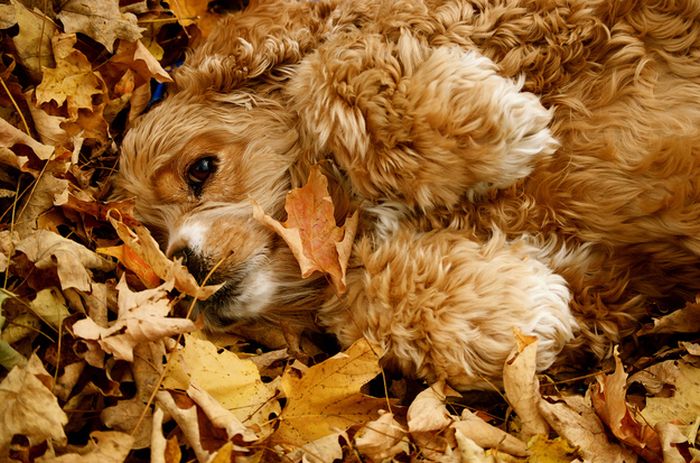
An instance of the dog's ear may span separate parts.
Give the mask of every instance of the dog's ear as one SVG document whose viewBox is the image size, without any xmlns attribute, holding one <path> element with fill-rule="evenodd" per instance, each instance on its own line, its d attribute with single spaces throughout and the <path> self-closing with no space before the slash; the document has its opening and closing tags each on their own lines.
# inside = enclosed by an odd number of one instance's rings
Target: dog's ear
<svg viewBox="0 0 700 463">
<path fill-rule="evenodd" d="M 176 89 L 202 93 L 209 91 L 226 92 L 241 86 L 247 81 L 268 75 L 272 81 L 286 78 L 290 71 L 288 65 L 298 63 L 307 51 L 315 47 L 320 30 L 324 27 L 324 20 L 330 13 L 336 0 L 327 0 L 311 3 L 286 0 L 253 0 L 245 10 L 225 16 L 202 44 L 189 52 L 184 65 L 175 72 Z"/>
</svg>

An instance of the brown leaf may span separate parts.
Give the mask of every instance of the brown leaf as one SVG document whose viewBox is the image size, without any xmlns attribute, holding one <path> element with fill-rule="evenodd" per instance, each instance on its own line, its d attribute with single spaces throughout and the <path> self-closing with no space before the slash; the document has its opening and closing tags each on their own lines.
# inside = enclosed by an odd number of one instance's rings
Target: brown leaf
<svg viewBox="0 0 700 463">
<path fill-rule="evenodd" d="M 518 331 L 515 335 L 517 343 L 504 365 L 503 378 L 503 385 L 509 402 L 522 423 L 521 438 L 527 442 L 532 436 L 539 434 L 548 435 L 549 427 L 540 413 L 538 405 L 541 398 L 539 391 L 539 382 L 536 375 L 537 365 L 537 337 L 524 335 Z"/>
<path fill-rule="evenodd" d="M 48 172 L 45 172 L 37 181 L 34 191 L 18 214 L 15 223 L 15 229 L 22 238 L 26 238 L 38 228 L 40 219 L 68 194 L 68 188 L 69 184 L 67 180 L 59 178 Z"/>
<path fill-rule="evenodd" d="M 15 46 L 20 63 L 27 69 L 32 79 L 36 82 L 41 79 L 43 67 L 49 67 L 54 64 L 51 46 L 51 38 L 57 30 L 56 25 L 45 15 L 37 9 L 30 10 L 17 0 L 12 0 L 10 5 L 4 7 L 7 23 L 16 23 L 19 27 L 19 33 L 12 38 Z M 15 17 L 8 18 L 13 12 Z"/>
<path fill-rule="evenodd" d="M 133 362 L 133 350 L 136 345 L 145 342 L 158 340 L 173 335 L 191 331 L 195 329 L 195 324 L 191 320 L 167 317 L 170 310 L 170 304 L 167 294 L 173 285 L 166 283 L 160 287 L 139 292 L 132 292 L 128 287 L 123 277 L 117 287 L 119 291 L 119 297 L 118 301 L 119 309 L 118 319 L 108 328 L 101 327 L 89 318 L 80 320 L 73 325 L 74 334 L 84 339 L 96 341 L 107 352 L 112 354 L 117 358 Z"/>
<path fill-rule="evenodd" d="M 113 268 L 112 264 L 80 244 L 49 231 L 43 230 L 38 230 L 17 244 L 16 250 L 24 253 L 30 261 L 34 263 L 37 268 L 42 269 L 56 268 L 58 276 L 62 289 L 73 288 L 86 292 L 91 292 L 91 276 L 88 268 L 107 272 Z"/>
<path fill-rule="evenodd" d="M 154 288 L 162 282 L 160 278 L 145 261 L 142 257 L 137 254 L 132 248 L 127 245 L 123 244 L 118 246 L 97 248 L 95 253 L 111 256 L 115 258 L 128 269 L 134 273 L 147 288 Z"/>
<path fill-rule="evenodd" d="M 616 349 L 615 354 L 616 369 L 613 374 L 607 375 L 600 374 L 596 377 L 597 383 L 591 386 L 591 397 L 594 408 L 604 423 L 606 423 L 616 437 L 628 445 L 646 460 L 650 462 L 662 462 L 662 456 L 661 443 L 658 435 L 653 428 L 637 418 L 630 409 L 626 401 L 627 376 Z"/>
<path fill-rule="evenodd" d="M 83 448 L 76 453 L 67 454 L 56 457 L 41 458 L 37 459 L 37 463 L 121 463 L 125 461 L 132 447 L 133 439 L 131 435 L 125 433 L 113 431 L 95 431 L 90 434 L 91 441 Z"/>
<path fill-rule="evenodd" d="M 401 453 L 409 454 L 409 441 L 407 436 L 407 432 L 394 418 L 393 413 L 380 411 L 380 417 L 364 425 L 355 435 L 355 447 L 364 455 L 375 461 L 381 461 L 390 459 Z"/>
<path fill-rule="evenodd" d="M 443 430 L 455 421 L 456 417 L 451 415 L 448 411 L 445 405 L 446 396 L 458 396 L 460 395 L 446 385 L 444 381 L 441 381 L 432 385 L 417 395 L 409 407 L 407 414 L 408 429 L 410 433 L 437 431 Z"/>
<path fill-rule="evenodd" d="M 479 446 L 485 449 L 495 449 L 519 457 L 524 457 L 528 455 L 526 444 L 513 436 L 487 423 L 475 414 L 465 409 L 462 413 L 461 419 L 453 423 L 452 427 L 459 430 L 463 435 L 469 438 Z"/>
<path fill-rule="evenodd" d="M 93 72 L 91 64 L 81 52 L 73 48 L 76 42 L 76 35 L 61 34 L 52 38 L 52 43 L 56 64 L 56 68 L 45 68 L 42 82 L 37 86 L 35 94 L 39 105 L 53 101 L 59 106 L 67 103 L 67 114 L 70 120 L 76 120 L 78 116 L 78 110 L 82 108 L 93 110 L 93 96 L 102 94 L 104 86 L 99 77 Z"/>
<path fill-rule="evenodd" d="M 585 402 L 585 398 L 578 396 L 559 398 L 543 398 L 539 404 L 540 413 L 557 433 L 578 448 L 585 461 L 592 463 L 632 463 L 637 461 L 636 455 L 630 451 L 609 441 L 606 435 L 605 428 L 589 404 Z"/>
<path fill-rule="evenodd" d="M 219 18 L 217 15 L 210 14 L 208 10 L 209 0 L 172 0 L 169 4 L 172 11 L 178 19 L 178 22 L 185 27 L 196 23 L 201 32 L 203 37 L 208 36 L 215 26 Z"/>
<path fill-rule="evenodd" d="M 696 333 L 700 324 L 700 300 L 686 303 L 685 307 L 662 317 L 654 320 L 653 325 L 644 327 L 637 332 L 639 336 L 651 334 L 668 333 Z"/>
<path fill-rule="evenodd" d="M 338 436 L 340 432 L 353 425 L 365 423 L 376 418 L 379 409 L 387 406 L 386 400 L 367 397 L 359 392 L 360 388 L 380 372 L 377 357 L 365 340 L 359 340 L 344 352 L 308 369 L 301 377 L 292 369 L 288 369 L 283 376 L 280 385 L 287 401 L 279 419 L 281 424 L 271 440 L 288 448 L 301 447 L 330 435 Z"/>
<path fill-rule="evenodd" d="M 85 34 L 103 45 L 111 53 L 113 49 L 113 44 L 117 38 L 133 42 L 140 38 L 143 29 L 138 25 L 136 16 L 130 13 L 122 13 L 119 8 L 119 2 L 115 0 L 69 0 L 62 4 L 62 11 L 57 15 L 65 27 L 65 32 L 70 33 L 80 32 Z"/>
<path fill-rule="evenodd" d="M 284 239 L 299 263 L 303 278 L 307 278 L 316 271 L 328 274 L 338 293 L 345 292 L 345 271 L 354 239 L 358 223 L 358 212 L 347 218 L 344 227 L 336 227 L 333 202 L 328 192 L 328 182 L 318 166 L 314 166 L 311 170 L 307 184 L 288 193 L 285 206 L 288 215 L 287 222 L 281 223 L 265 214 L 259 206 L 254 204 L 254 217 L 274 231 Z"/>
<path fill-rule="evenodd" d="M 26 436 L 31 445 L 36 445 L 50 439 L 60 443 L 65 442 L 66 438 L 63 427 L 68 421 L 68 417 L 59 406 L 57 398 L 51 391 L 39 378 L 42 376 L 51 378 L 36 355 L 32 355 L 27 366 L 13 368 L 0 384 L 0 459 L 4 461 L 8 456 L 9 445 L 13 436 L 19 434 Z"/>
<path fill-rule="evenodd" d="M 54 154 L 54 148 L 43 144 L 37 141 L 30 136 L 16 128 L 0 117 L 0 164 L 8 165 L 17 168 L 23 168 L 29 160 L 26 156 L 20 156 L 11 151 L 11 148 L 16 145 L 23 145 L 27 147 L 41 160 L 47 160 Z"/>
</svg>

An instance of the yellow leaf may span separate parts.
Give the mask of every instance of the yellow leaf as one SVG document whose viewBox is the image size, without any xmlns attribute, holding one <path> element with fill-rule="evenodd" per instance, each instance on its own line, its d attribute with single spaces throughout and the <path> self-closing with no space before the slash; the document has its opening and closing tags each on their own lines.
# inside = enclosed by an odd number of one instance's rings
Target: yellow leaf
<svg viewBox="0 0 700 463">
<path fill-rule="evenodd" d="M 217 351 L 217 347 L 208 340 L 198 339 L 190 335 L 185 335 L 185 347 L 173 356 L 171 367 L 163 383 L 164 388 L 187 390 L 192 382 L 203 389 L 244 424 L 254 423 L 262 427 L 268 422 L 270 414 L 279 414 L 279 404 L 275 398 L 275 390 L 262 382 L 256 365 L 252 361 L 240 359 L 235 353 L 227 350 Z"/>
<path fill-rule="evenodd" d="M 448 411 L 445 405 L 446 396 L 460 396 L 446 385 L 444 381 L 441 381 L 432 385 L 417 395 L 409 407 L 407 414 L 407 418 L 409 431 L 413 433 L 418 432 L 440 431 L 450 425 L 456 419 Z"/>
<path fill-rule="evenodd" d="M 700 415 L 700 369 L 684 361 L 674 361 L 670 360 L 646 369 L 662 383 L 670 384 L 675 388 L 672 397 L 647 397 L 646 406 L 641 413 L 647 423 L 652 426 L 665 422 L 689 425 Z"/>
<path fill-rule="evenodd" d="M 58 329 L 64 318 L 68 317 L 70 314 L 66 305 L 66 302 L 62 294 L 55 288 L 45 288 L 37 293 L 36 298 L 30 303 L 31 311 L 44 321 L 56 329 Z"/>
<path fill-rule="evenodd" d="M 381 413 L 379 418 L 369 422 L 358 431 L 355 435 L 355 446 L 360 453 L 368 457 L 373 461 L 380 461 L 392 458 L 401 453 L 409 454 L 409 443 L 406 430 L 394 419 L 394 415 L 388 412 Z"/>
<path fill-rule="evenodd" d="M 37 463 L 120 463 L 125 461 L 132 447 L 133 437 L 125 433 L 114 431 L 95 431 L 90 434 L 90 442 L 76 453 L 65 454 L 58 457 L 46 458 L 42 458 L 36 459 Z"/>
<path fill-rule="evenodd" d="M 282 377 L 281 387 L 288 401 L 281 413 L 279 428 L 272 437 L 274 442 L 293 448 L 300 447 L 333 434 L 337 436 L 342 431 L 353 425 L 362 424 L 377 418 L 379 409 L 387 406 L 386 400 L 367 397 L 359 392 L 361 387 L 380 372 L 377 356 L 365 340 L 359 340 L 344 352 L 310 368 L 298 378 L 298 371 L 289 368 Z"/>
<path fill-rule="evenodd" d="M 577 449 L 571 446 L 565 439 L 557 438 L 550 440 L 545 436 L 539 435 L 532 438 L 528 444 L 529 457 L 528 460 L 529 463 L 568 463 L 576 458 Z"/>
<path fill-rule="evenodd" d="M 19 33 L 12 38 L 20 61 L 28 71 L 34 81 L 40 81 L 42 74 L 42 68 L 52 66 L 54 64 L 51 46 L 51 40 L 57 29 L 53 21 L 37 9 L 30 10 L 16 0 L 11 0 L 11 7 L 5 7 L 5 11 L 9 14 L 13 8 L 15 17 L 10 20 L 19 26 Z"/>
</svg>

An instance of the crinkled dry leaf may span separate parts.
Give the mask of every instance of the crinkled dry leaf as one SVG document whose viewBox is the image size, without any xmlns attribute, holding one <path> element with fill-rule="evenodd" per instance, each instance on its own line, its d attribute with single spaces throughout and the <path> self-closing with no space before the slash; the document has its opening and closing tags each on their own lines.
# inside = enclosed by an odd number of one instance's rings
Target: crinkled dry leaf
<svg viewBox="0 0 700 463">
<path fill-rule="evenodd" d="M 78 110 L 82 108 L 93 110 L 93 96 L 102 94 L 104 85 L 98 75 L 92 71 L 92 66 L 86 57 L 79 51 L 73 48 L 77 36 L 62 34 L 52 38 L 52 43 L 56 64 L 56 68 L 44 68 L 43 79 L 36 89 L 36 98 L 39 105 L 53 101 L 60 106 L 67 102 L 67 112 L 70 120 L 78 120 Z"/>
<path fill-rule="evenodd" d="M 257 435 L 252 429 L 247 427 L 239 420 L 235 414 L 228 410 L 219 402 L 202 388 L 192 382 L 187 390 L 188 396 L 197 403 L 212 423 L 216 426 L 225 430 L 229 439 L 233 439 L 234 437 L 238 437 L 246 442 L 252 442 L 258 439 Z"/>
<path fill-rule="evenodd" d="M 576 460 L 577 449 L 569 444 L 566 440 L 559 437 L 551 440 L 545 436 L 537 435 L 531 439 L 528 443 L 529 462 L 538 463 L 568 463 Z"/>
<path fill-rule="evenodd" d="M 67 454 L 56 457 L 42 458 L 36 459 L 37 463 L 121 463 L 125 461 L 132 447 L 133 439 L 131 435 L 125 433 L 114 431 L 95 431 L 90 434 L 91 441 L 83 448 L 76 453 Z"/>
<path fill-rule="evenodd" d="M 597 383 L 591 387 L 591 397 L 594 408 L 604 423 L 606 423 L 616 437 L 628 445 L 649 462 L 662 462 L 661 443 L 659 437 L 653 428 L 635 416 L 626 402 L 627 376 L 616 349 L 615 356 L 616 369 L 611 375 L 600 374 L 596 377 Z"/>
<path fill-rule="evenodd" d="M 432 385 L 417 395 L 409 407 L 407 414 L 408 428 L 411 433 L 422 432 L 439 431 L 449 426 L 456 418 L 449 413 L 445 405 L 445 400 L 447 396 L 458 396 L 460 395 L 446 385 L 444 381 L 441 381 Z"/>
<path fill-rule="evenodd" d="M 16 23 L 19 27 L 19 33 L 12 38 L 17 52 L 17 56 L 22 65 L 26 68 L 34 81 L 40 81 L 43 67 L 49 67 L 54 64 L 51 46 L 51 40 L 57 29 L 55 24 L 50 19 L 37 9 L 30 10 L 16 0 L 12 0 L 10 5 L 3 5 L 4 12 L 8 15 L 14 13 L 14 18 L 5 21 Z"/>
<path fill-rule="evenodd" d="M 307 278 L 317 270 L 329 275 L 338 293 L 342 293 L 346 290 L 345 271 L 354 239 L 358 223 L 358 212 L 347 218 L 344 227 L 336 226 L 333 203 L 328 191 L 328 180 L 321 172 L 319 167 L 315 166 L 311 170 L 307 184 L 303 187 L 292 190 L 287 196 L 285 206 L 288 215 L 287 222 L 281 223 L 266 215 L 258 205 L 254 205 L 254 218 L 273 230 L 284 239 L 299 263 L 303 278 Z"/>
<path fill-rule="evenodd" d="M 202 440 L 202 431 L 200 427 L 198 416 L 197 407 L 194 402 L 190 402 L 187 407 L 181 408 L 172 396 L 168 391 L 159 391 L 156 395 L 156 399 L 158 406 L 168 413 L 177 423 L 186 440 L 194 452 L 198 460 L 202 463 L 207 462 L 212 455 L 214 448 L 212 451 L 205 449 Z"/>
<path fill-rule="evenodd" d="M 25 254 L 30 261 L 34 263 L 37 268 L 42 269 L 56 268 L 58 276 L 62 289 L 73 288 L 86 292 L 90 292 L 91 286 L 91 276 L 88 269 L 108 271 L 114 268 L 113 264 L 107 261 L 77 242 L 70 240 L 50 231 L 38 230 L 17 244 L 16 249 Z"/>
<path fill-rule="evenodd" d="M 373 461 L 381 461 L 392 458 L 401 453 L 409 454 L 409 441 L 407 436 L 407 432 L 394 418 L 393 413 L 380 411 L 380 417 L 365 424 L 355 435 L 355 446 L 360 453 L 368 457 Z"/>
<path fill-rule="evenodd" d="M 192 383 L 199 386 L 221 404 L 223 408 L 231 411 L 236 418 L 245 425 L 255 424 L 267 432 L 271 432 L 268 422 L 271 414 L 278 415 L 280 411 L 279 403 L 275 398 L 275 390 L 262 382 L 256 365 L 249 360 L 240 359 L 235 353 L 227 350 L 218 351 L 216 346 L 209 341 L 186 335 L 185 340 L 185 347 L 171 356 L 171 365 L 163 382 L 164 388 L 187 390 Z"/>
<path fill-rule="evenodd" d="M 69 0 L 62 4 L 62 10 L 58 15 L 64 26 L 65 32 L 70 33 L 80 32 L 85 34 L 103 45 L 111 53 L 113 49 L 113 44 L 117 38 L 133 42 L 140 39 L 143 28 L 139 27 L 136 16 L 130 13 L 122 13 L 119 8 L 119 2 L 115 0 Z"/>
<path fill-rule="evenodd" d="M 533 436 L 539 434 L 547 435 L 549 427 L 539 412 L 538 404 L 541 398 L 539 392 L 539 382 L 536 375 L 537 363 L 537 337 L 524 335 L 518 331 L 515 335 L 517 343 L 504 365 L 503 378 L 503 385 L 509 402 L 522 423 L 521 436 L 526 442 Z"/>
<path fill-rule="evenodd" d="M 663 463 L 686 463 L 686 459 L 681 452 L 681 446 L 686 454 L 689 446 L 687 437 L 682 433 L 678 427 L 670 423 L 659 423 L 655 428 L 659 435 L 662 443 L 663 459 Z"/>
<path fill-rule="evenodd" d="M 143 44 L 141 41 L 130 42 L 126 41 L 120 41 L 117 52 L 110 61 L 112 63 L 119 63 L 124 65 L 135 72 L 140 78 L 140 83 L 147 83 L 152 78 L 161 83 L 172 82 L 172 78 L 162 67 L 158 61 Z"/>
<path fill-rule="evenodd" d="M 468 437 L 463 434 L 460 429 L 456 429 L 455 434 L 455 439 L 457 443 L 457 450 L 459 457 L 458 461 L 474 463 L 495 463 L 495 459 L 491 456 L 486 454 L 485 450 L 478 445 L 478 444 Z M 446 457 L 450 457 L 452 455 L 445 455 Z"/>
<path fill-rule="evenodd" d="M 9 149 L 16 145 L 23 145 L 31 149 L 38 159 L 43 160 L 48 160 L 54 152 L 54 148 L 43 144 L 37 141 L 25 133 L 13 126 L 0 117 L 0 164 L 8 165 L 17 168 L 23 168 L 28 161 L 28 158 L 24 156 L 18 156 Z"/>
<path fill-rule="evenodd" d="M 7 459 L 10 442 L 15 434 L 20 434 L 26 436 L 32 446 L 50 439 L 62 444 L 67 439 L 62 427 L 68 422 L 68 418 L 59 405 L 56 397 L 51 391 L 37 376 L 43 376 L 50 378 L 37 355 L 33 355 L 26 366 L 13 368 L 0 384 L 0 460 Z"/>
<path fill-rule="evenodd" d="M 60 201 L 63 196 L 67 195 L 69 182 L 67 180 L 58 178 L 49 172 L 45 172 L 37 181 L 34 191 L 18 214 L 15 223 L 15 229 L 21 238 L 26 238 L 31 233 L 39 227 L 39 219 L 54 207 Z"/>
<path fill-rule="evenodd" d="M 146 287 L 153 288 L 157 286 L 161 283 L 161 279 L 145 261 L 145 260 L 130 247 L 128 245 L 122 244 L 123 245 L 109 247 L 97 248 L 96 253 L 110 256 L 115 258 L 128 269 L 133 272 Z"/>
<path fill-rule="evenodd" d="M 117 358 L 133 362 L 133 350 L 136 345 L 145 342 L 158 340 L 170 336 L 191 331 L 197 327 L 190 319 L 172 318 L 166 317 L 170 311 L 170 303 L 167 292 L 172 288 L 172 283 L 166 283 L 157 288 L 132 293 L 123 277 L 117 287 L 119 295 L 118 301 L 119 309 L 118 319 L 108 328 L 101 327 L 89 318 L 80 320 L 73 325 L 74 334 L 84 339 L 96 341 L 107 352 L 112 354 Z"/>
<path fill-rule="evenodd" d="M 640 336 L 643 335 L 665 333 L 693 333 L 697 332 L 700 326 L 700 300 L 686 303 L 685 307 L 662 317 L 654 320 L 653 325 L 644 327 L 636 333 Z"/>
<path fill-rule="evenodd" d="M 678 424 L 689 425 L 700 415 L 700 369 L 684 361 L 675 361 L 671 360 L 654 365 L 645 370 L 657 380 L 663 384 L 670 384 L 675 388 L 671 397 L 647 397 L 646 406 L 641 413 L 645 422 L 652 426 L 665 422 L 674 422 Z"/>
<path fill-rule="evenodd" d="M 31 311 L 48 324 L 57 330 L 64 319 L 70 315 L 65 299 L 61 293 L 55 288 L 45 288 L 37 293 L 35 299 L 30 302 Z"/>
<path fill-rule="evenodd" d="M 459 430 L 463 435 L 473 440 L 476 444 L 485 449 L 492 448 L 519 457 L 524 457 L 528 454 L 526 444 L 515 437 L 489 424 L 473 413 L 465 409 L 462 413 L 461 420 L 453 422 L 452 427 Z"/>
<path fill-rule="evenodd" d="M 591 407 L 583 397 L 574 396 L 557 399 L 553 398 L 543 398 L 539 404 L 540 413 L 557 434 L 576 446 L 586 462 L 595 463 L 633 463 L 637 461 L 636 455 L 630 451 L 616 444 L 610 442 L 607 437 L 604 426 Z"/>
<path fill-rule="evenodd" d="M 221 286 L 200 286 L 184 265 L 179 262 L 172 261 L 165 256 L 147 229 L 141 226 L 135 226 L 132 231 L 125 223 L 110 216 L 110 222 L 123 242 L 151 268 L 153 272 L 164 281 L 173 281 L 175 288 L 188 295 L 200 299 L 205 299 L 218 290 Z"/>
<path fill-rule="evenodd" d="M 169 4 L 172 11 L 177 18 L 179 23 L 184 26 L 189 26 L 195 23 L 201 32 L 203 37 L 207 37 L 214 27 L 215 27 L 219 17 L 208 12 L 209 0 L 172 0 Z"/>
<path fill-rule="evenodd" d="M 359 340 L 344 352 L 308 369 L 300 378 L 295 370 L 289 368 L 282 377 L 281 388 L 287 400 L 280 416 L 279 428 L 272 437 L 274 442 L 290 448 L 297 448 L 332 434 L 338 436 L 340 432 L 353 425 L 365 423 L 376 418 L 380 408 L 386 408 L 387 404 L 386 400 L 367 397 L 359 392 L 360 388 L 380 372 L 377 356 L 365 340 Z"/>
</svg>

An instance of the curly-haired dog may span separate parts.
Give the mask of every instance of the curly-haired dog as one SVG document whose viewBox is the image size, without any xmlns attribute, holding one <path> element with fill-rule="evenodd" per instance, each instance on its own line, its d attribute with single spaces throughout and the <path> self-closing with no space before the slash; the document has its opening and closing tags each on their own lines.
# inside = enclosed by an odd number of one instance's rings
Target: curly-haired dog
<svg viewBox="0 0 700 463">
<path fill-rule="evenodd" d="M 159 235 L 169 254 L 185 255 L 191 271 L 202 277 L 220 260 L 212 279 L 225 286 L 200 306 L 211 326 L 223 328 L 241 318 L 261 318 L 306 326 L 317 324 L 336 335 L 344 345 L 364 336 L 382 348 L 386 364 L 429 380 L 445 378 L 459 388 L 480 387 L 498 378 L 504 361 L 513 344 L 513 328 L 540 337 L 538 368 L 545 369 L 561 355 L 586 349 L 603 358 L 613 343 L 632 333 L 654 298 L 692 298 L 700 285 L 700 4 L 691 1 L 519 0 L 280 1 L 253 2 L 246 11 L 228 17 L 176 74 L 176 87 L 166 101 L 144 116 L 124 139 L 117 192 L 137 198 L 137 215 Z M 252 217 L 251 201 L 282 220 L 284 197 L 290 187 L 300 185 L 314 163 L 324 165 L 339 198 L 345 188 L 354 201 L 339 202 L 338 217 L 359 206 L 363 220 L 347 273 L 348 292 L 337 296 L 320 276 L 303 281 L 288 247 Z"/>
</svg>

